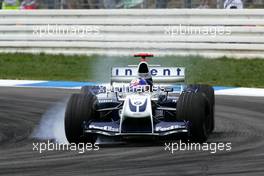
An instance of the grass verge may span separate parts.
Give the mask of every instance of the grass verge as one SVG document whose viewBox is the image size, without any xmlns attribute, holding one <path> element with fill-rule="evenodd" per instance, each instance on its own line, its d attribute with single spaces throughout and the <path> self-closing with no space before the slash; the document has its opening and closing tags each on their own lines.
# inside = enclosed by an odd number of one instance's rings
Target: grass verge
<svg viewBox="0 0 264 176">
<path fill-rule="evenodd" d="M 35 54 L 22 54 L 18 53 L 14 54 L 10 54 L 0 53 L 0 79 L 16 79 L 39 80 L 58 80 L 81 81 L 109 81 L 112 66 L 125 66 L 128 64 L 136 64 L 139 59 L 131 59 L 131 57 L 90 56 L 71 56 L 57 55 Z M 163 66 L 181 66 L 186 67 L 187 71 L 186 75 L 187 83 L 201 83 L 213 85 L 226 86 L 260 87 L 264 87 L 264 59 L 235 59 L 222 57 L 217 59 L 208 59 L 198 56 L 190 56 L 186 57 L 180 56 L 167 56 L 169 57 L 154 58 L 149 62 L 152 64 L 160 64 Z"/>
</svg>

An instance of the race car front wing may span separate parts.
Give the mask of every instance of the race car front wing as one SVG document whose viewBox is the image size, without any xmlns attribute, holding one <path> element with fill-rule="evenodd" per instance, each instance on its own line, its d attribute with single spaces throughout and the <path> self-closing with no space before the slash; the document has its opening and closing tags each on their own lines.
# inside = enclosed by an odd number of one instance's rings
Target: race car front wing
<svg viewBox="0 0 264 176">
<path fill-rule="evenodd" d="M 113 121 L 111 122 L 84 122 L 83 129 L 84 134 L 90 133 L 91 134 L 99 134 L 107 136 L 142 136 L 146 135 L 159 136 L 166 136 L 179 133 L 188 133 L 189 131 L 189 122 L 185 121 L 186 122 L 168 122 L 162 121 L 155 124 L 154 123 L 154 127 L 153 132 L 149 133 L 150 132 L 144 132 L 144 130 L 131 133 L 127 133 L 121 132 L 120 127 L 120 121 Z"/>
</svg>

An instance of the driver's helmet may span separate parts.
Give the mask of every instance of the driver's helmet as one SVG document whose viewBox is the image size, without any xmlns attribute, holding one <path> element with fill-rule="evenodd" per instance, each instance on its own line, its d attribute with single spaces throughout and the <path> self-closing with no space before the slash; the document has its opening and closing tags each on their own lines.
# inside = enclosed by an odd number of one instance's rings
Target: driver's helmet
<svg viewBox="0 0 264 176">
<path fill-rule="evenodd" d="M 132 92 L 133 90 L 133 92 L 142 90 L 143 91 L 148 90 L 148 85 L 147 81 L 143 78 L 138 78 L 133 80 L 130 82 L 130 83 L 129 87 Z"/>
</svg>

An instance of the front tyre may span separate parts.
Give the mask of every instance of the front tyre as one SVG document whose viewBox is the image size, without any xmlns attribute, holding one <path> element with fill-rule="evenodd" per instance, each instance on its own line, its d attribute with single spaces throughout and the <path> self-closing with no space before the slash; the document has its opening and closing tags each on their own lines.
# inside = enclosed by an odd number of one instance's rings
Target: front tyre
<svg viewBox="0 0 264 176">
<path fill-rule="evenodd" d="M 209 118 L 208 127 L 209 125 L 208 130 L 210 133 L 213 132 L 213 131 L 215 127 L 214 110 L 215 110 L 215 97 L 214 90 L 211 86 L 207 85 L 199 84 L 190 84 L 192 85 L 188 85 L 186 91 L 191 90 L 195 92 L 199 92 L 203 94 L 203 95 L 207 100 L 207 111 Z"/>
<path fill-rule="evenodd" d="M 68 102 L 65 113 L 65 131 L 66 137 L 69 143 L 75 143 L 86 142 L 95 143 L 97 137 L 93 135 L 89 135 L 84 138 L 83 133 L 83 122 L 85 121 L 89 121 L 95 118 L 97 114 L 96 115 L 96 110 L 97 102 L 98 102 L 97 98 L 93 93 L 89 92 L 85 93 L 87 94 L 72 94 Z"/>
<path fill-rule="evenodd" d="M 189 121 L 190 123 L 190 140 L 196 142 L 204 142 L 207 140 L 208 136 L 208 130 L 206 126 L 206 103 L 205 99 L 202 95 L 201 93 L 189 92 L 183 92 L 180 96 L 177 103 L 177 119 L 180 120 Z"/>
</svg>

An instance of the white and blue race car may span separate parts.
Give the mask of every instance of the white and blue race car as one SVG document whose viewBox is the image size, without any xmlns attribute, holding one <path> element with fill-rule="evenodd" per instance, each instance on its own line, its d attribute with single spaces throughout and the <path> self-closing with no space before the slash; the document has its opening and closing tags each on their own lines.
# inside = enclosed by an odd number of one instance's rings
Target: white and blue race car
<svg viewBox="0 0 264 176">
<path fill-rule="evenodd" d="M 207 140 L 208 136 L 214 129 L 214 110 L 215 100 L 214 91 L 212 87 L 205 85 L 184 85 L 185 75 L 185 68 L 179 67 L 162 67 L 158 65 L 149 65 L 145 57 L 152 57 L 152 54 L 141 53 L 134 56 L 142 58 L 138 65 L 130 65 L 126 67 L 113 67 L 110 86 L 83 86 L 80 93 L 71 95 L 66 108 L 65 117 L 65 131 L 67 139 L 71 143 L 87 142 L 94 143 L 99 135 L 123 138 L 136 137 L 172 137 L 185 136 L 189 141 L 203 142 Z M 134 79 L 141 80 L 145 80 L 146 84 L 139 86 L 137 81 L 132 81 L 133 87 L 129 82 Z M 178 87 L 171 85 L 176 85 L 177 83 Z"/>
</svg>

